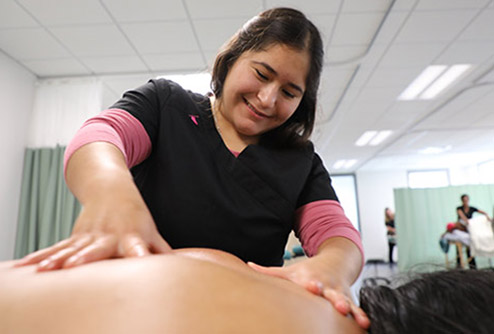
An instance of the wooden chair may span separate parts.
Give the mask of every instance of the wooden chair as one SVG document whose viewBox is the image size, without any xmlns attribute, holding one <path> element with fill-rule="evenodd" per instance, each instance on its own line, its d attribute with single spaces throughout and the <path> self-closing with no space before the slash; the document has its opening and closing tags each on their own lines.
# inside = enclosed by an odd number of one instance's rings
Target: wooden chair
<svg viewBox="0 0 494 334">
<path fill-rule="evenodd" d="M 456 255 L 457 253 L 457 258 L 459 255 L 460 262 L 460 266 L 461 268 L 465 268 L 465 260 L 463 254 L 463 247 L 464 247 L 462 243 L 458 241 L 449 241 L 450 246 L 451 245 L 455 245 L 457 250 Z M 448 256 L 448 253 L 445 253 L 446 267 L 449 268 L 450 268 L 450 264 Z M 472 259 L 472 257 L 470 257 L 466 259 L 466 262 L 469 263 Z"/>
</svg>

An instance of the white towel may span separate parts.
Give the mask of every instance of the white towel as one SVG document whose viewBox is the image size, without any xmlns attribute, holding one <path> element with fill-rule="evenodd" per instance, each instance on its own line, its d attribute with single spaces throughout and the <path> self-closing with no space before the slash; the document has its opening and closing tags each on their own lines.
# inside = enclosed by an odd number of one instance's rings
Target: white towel
<svg viewBox="0 0 494 334">
<path fill-rule="evenodd" d="M 471 248 L 473 256 L 494 257 L 494 234 L 492 222 L 491 222 L 483 215 L 479 215 L 474 218 L 470 219 L 468 227 L 471 239 Z"/>
<path fill-rule="evenodd" d="M 462 243 L 463 245 L 470 246 L 471 241 L 469 233 L 459 230 L 456 229 L 451 232 L 446 233 L 443 238 L 446 240 L 451 241 L 458 241 Z"/>
</svg>

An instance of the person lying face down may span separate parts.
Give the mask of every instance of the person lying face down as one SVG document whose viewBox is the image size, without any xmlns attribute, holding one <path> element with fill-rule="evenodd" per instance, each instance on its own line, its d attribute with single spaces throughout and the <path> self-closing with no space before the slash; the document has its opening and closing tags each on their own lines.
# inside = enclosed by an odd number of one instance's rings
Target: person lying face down
<svg viewBox="0 0 494 334">
<path fill-rule="evenodd" d="M 371 322 L 369 333 L 389 334 L 393 333 L 408 334 L 431 334 L 444 333 L 487 334 L 494 333 L 494 270 L 461 270 L 454 270 L 423 274 L 403 285 L 393 289 L 387 286 L 371 287 L 363 287 L 360 292 L 360 305 L 370 318 Z"/>
<path fill-rule="evenodd" d="M 176 334 L 203 333 L 312 333 L 365 333 L 352 318 L 341 315 L 327 300 L 310 292 L 291 281 L 262 274 L 254 270 L 237 257 L 223 251 L 196 248 L 175 250 L 171 253 L 138 258 L 112 259 L 59 271 L 36 272 L 36 265 L 14 267 L 16 261 L 0 263 L 0 333 L 50 333 L 54 334 L 103 333 L 170 333 Z"/>
<path fill-rule="evenodd" d="M 0 333 L 249 333 L 346 333 L 366 333 L 353 320 L 338 313 L 328 301 L 309 292 L 291 281 L 260 274 L 233 255 L 213 249 L 181 249 L 169 254 L 151 256 L 139 259 L 133 258 L 108 260 L 66 270 L 51 272 L 36 272 L 34 265 L 13 269 L 15 261 L 0 263 Z M 371 320 L 370 333 L 422 333 L 491 333 L 494 326 L 494 271 L 470 271 L 454 270 L 423 275 L 395 289 L 383 286 L 362 288 L 359 301 Z"/>
</svg>

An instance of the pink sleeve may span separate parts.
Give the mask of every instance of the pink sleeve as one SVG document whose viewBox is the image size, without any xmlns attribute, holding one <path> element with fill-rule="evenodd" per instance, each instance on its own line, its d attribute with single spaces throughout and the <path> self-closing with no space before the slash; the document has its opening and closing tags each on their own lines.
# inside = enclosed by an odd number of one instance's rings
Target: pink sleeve
<svg viewBox="0 0 494 334">
<path fill-rule="evenodd" d="M 353 226 L 349 220 L 345 215 L 343 209 L 338 201 L 332 200 L 321 200 L 306 204 L 298 209 L 295 213 L 296 218 L 295 227 L 295 233 L 300 240 L 305 251 L 308 256 L 312 256 L 316 254 L 319 247 L 323 242 L 329 238 L 336 237 L 343 237 L 348 239 L 354 243 L 359 249 L 362 255 L 362 262 L 364 258 L 363 248 L 359 232 Z"/>
<path fill-rule="evenodd" d="M 119 109 L 108 109 L 98 115 L 87 120 L 78 131 L 67 147 L 64 156 L 64 172 L 66 171 L 67 163 L 74 152 L 81 147 L 86 144 L 99 141 L 108 142 L 116 146 L 124 154 L 128 168 L 132 167 L 143 161 L 151 153 L 151 141 L 146 131 L 143 126 L 136 118 L 126 111 Z"/>
</svg>

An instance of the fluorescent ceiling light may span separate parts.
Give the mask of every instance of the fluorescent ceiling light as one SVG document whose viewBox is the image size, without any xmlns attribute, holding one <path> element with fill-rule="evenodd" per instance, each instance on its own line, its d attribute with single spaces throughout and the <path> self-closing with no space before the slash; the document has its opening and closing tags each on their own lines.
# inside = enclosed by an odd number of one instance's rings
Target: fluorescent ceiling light
<svg viewBox="0 0 494 334">
<path fill-rule="evenodd" d="M 418 97 L 421 99 L 432 99 L 435 97 L 449 86 L 456 80 L 472 66 L 468 64 L 459 64 L 452 66 L 448 69 L 433 83 Z"/>
<path fill-rule="evenodd" d="M 389 130 L 378 131 L 370 130 L 372 131 L 367 131 L 361 135 L 357 141 L 355 143 L 356 146 L 360 146 L 360 147 L 368 145 L 375 146 L 379 145 L 381 143 L 393 133 L 393 131 Z"/>
<path fill-rule="evenodd" d="M 376 146 L 380 144 L 390 136 L 393 132 L 394 131 L 388 130 L 382 130 L 384 131 L 380 131 L 370 142 L 369 145 L 374 146 Z"/>
<path fill-rule="evenodd" d="M 435 80 L 443 73 L 447 66 L 445 65 L 431 65 L 426 68 L 400 95 L 397 100 L 411 100 L 415 99 Z"/>
<path fill-rule="evenodd" d="M 210 85 L 211 81 L 211 74 L 203 72 L 201 73 L 197 73 L 174 75 L 166 75 L 158 76 L 157 79 L 162 78 L 167 79 L 173 81 L 177 83 L 185 89 L 193 92 L 202 94 L 204 95 L 211 91 Z"/>
<path fill-rule="evenodd" d="M 342 159 L 337 161 L 336 162 L 333 166 L 333 169 L 340 169 L 345 168 L 343 169 L 348 169 L 352 167 L 356 164 L 358 160 L 354 159 L 344 160 L 346 159 Z"/>
<path fill-rule="evenodd" d="M 428 155 L 433 154 L 438 154 L 443 153 L 452 149 L 452 146 L 450 145 L 442 147 L 428 147 L 419 151 L 420 154 L 424 154 Z"/>
<path fill-rule="evenodd" d="M 376 131 L 367 131 L 360 136 L 360 137 L 355 143 L 356 146 L 363 146 L 367 145 L 370 141 L 371 140 L 376 136 L 378 132 Z"/>
<path fill-rule="evenodd" d="M 334 169 L 340 169 L 345 165 L 346 161 L 347 160 L 338 160 L 333 166 Z"/>
</svg>

